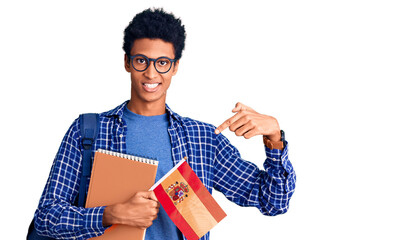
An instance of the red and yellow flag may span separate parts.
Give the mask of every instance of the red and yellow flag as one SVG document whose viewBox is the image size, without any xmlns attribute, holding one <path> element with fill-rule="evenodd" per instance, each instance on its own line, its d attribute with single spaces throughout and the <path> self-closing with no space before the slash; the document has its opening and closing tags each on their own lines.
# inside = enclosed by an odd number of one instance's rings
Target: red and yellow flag
<svg viewBox="0 0 409 240">
<path fill-rule="evenodd" d="M 184 235 L 190 240 L 197 240 L 203 236 L 212 228 L 226 216 L 225 212 L 220 207 L 200 180 L 184 159 L 177 165 L 166 175 L 151 188 L 154 192 L 159 201 L 170 218 Z"/>
</svg>

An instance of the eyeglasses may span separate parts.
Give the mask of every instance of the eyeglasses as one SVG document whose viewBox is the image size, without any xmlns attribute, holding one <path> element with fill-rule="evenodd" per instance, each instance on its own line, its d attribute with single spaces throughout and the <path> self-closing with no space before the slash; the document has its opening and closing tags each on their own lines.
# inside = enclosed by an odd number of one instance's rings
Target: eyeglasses
<svg viewBox="0 0 409 240">
<path fill-rule="evenodd" d="M 156 59 L 150 58 L 144 55 L 140 54 L 136 55 L 130 56 L 130 60 L 134 69 L 137 71 L 142 72 L 146 70 L 150 65 L 150 62 L 153 61 L 154 65 L 155 68 L 157 72 L 162 74 L 166 73 L 171 69 L 172 65 L 175 61 L 175 59 L 171 59 L 167 57 L 160 57 Z"/>
</svg>

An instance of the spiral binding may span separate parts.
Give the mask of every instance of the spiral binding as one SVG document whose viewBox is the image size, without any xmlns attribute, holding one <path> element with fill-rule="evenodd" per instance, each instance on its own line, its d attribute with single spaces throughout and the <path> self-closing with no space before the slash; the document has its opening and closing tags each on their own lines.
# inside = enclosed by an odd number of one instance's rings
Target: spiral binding
<svg viewBox="0 0 409 240">
<path fill-rule="evenodd" d="M 108 150 L 100 149 L 98 149 L 97 152 L 123 158 L 131 160 L 140 162 L 154 165 L 158 165 L 159 162 L 155 160 L 147 158 L 137 156 L 126 154 L 121 153 Z"/>
</svg>

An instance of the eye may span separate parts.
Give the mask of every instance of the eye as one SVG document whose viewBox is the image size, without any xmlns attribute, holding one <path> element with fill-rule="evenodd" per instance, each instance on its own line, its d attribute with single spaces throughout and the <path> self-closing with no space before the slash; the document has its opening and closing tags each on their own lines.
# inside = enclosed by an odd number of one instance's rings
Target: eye
<svg viewBox="0 0 409 240">
<path fill-rule="evenodd" d="M 140 58 L 136 58 L 135 60 L 137 64 L 145 64 L 146 63 L 146 59 L 141 57 Z"/>
<path fill-rule="evenodd" d="M 158 61 L 158 64 L 161 66 L 165 66 L 169 63 L 168 62 L 167 60 L 162 60 L 162 59 Z"/>
</svg>

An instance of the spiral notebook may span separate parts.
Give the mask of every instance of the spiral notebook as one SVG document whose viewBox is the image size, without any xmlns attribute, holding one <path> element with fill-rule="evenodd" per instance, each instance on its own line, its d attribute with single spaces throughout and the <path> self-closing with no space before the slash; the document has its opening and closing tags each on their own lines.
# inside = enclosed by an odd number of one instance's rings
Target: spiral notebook
<svg viewBox="0 0 409 240">
<path fill-rule="evenodd" d="M 158 165 L 158 161 L 151 159 L 145 158 L 100 149 L 95 153 L 86 204 L 86 208 L 111 205 L 117 203 L 123 202 L 127 200 L 139 191 L 148 191 L 152 185 L 154 185 Z M 126 240 L 130 239 L 135 240 L 144 240 L 145 230 L 125 225 L 114 225 L 107 229 L 104 234 L 98 237 L 92 238 L 98 240 Z"/>
</svg>

